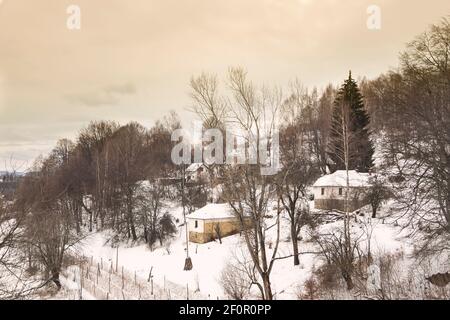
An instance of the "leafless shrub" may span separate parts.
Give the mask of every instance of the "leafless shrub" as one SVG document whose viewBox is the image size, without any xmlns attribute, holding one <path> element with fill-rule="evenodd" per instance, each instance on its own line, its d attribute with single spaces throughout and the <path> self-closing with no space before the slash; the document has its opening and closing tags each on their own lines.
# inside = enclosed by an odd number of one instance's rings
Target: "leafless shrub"
<svg viewBox="0 0 450 320">
<path fill-rule="evenodd" d="M 407 268 L 407 262 L 403 252 L 398 252 L 393 254 L 383 254 L 379 259 L 381 274 L 381 288 L 379 298 L 392 300 L 401 299 L 424 299 L 428 300 L 447 299 L 450 297 L 450 287 L 440 287 L 429 283 L 427 279 L 429 275 L 433 274 L 429 261 L 417 261 Z"/>
<path fill-rule="evenodd" d="M 353 278 L 356 271 L 356 267 L 357 259 L 361 257 L 360 243 L 361 235 L 354 235 L 353 237 L 349 237 L 346 233 L 341 230 L 336 230 L 329 233 L 318 236 L 316 240 L 321 249 L 321 254 L 329 265 L 334 265 L 339 271 L 347 286 L 348 291 L 354 289 L 354 283 Z"/>
<path fill-rule="evenodd" d="M 338 289 L 340 284 L 339 277 L 339 268 L 334 264 L 326 264 L 320 268 L 315 272 L 318 279 L 319 285 L 321 290 L 324 291 L 330 291 Z"/>
<path fill-rule="evenodd" d="M 315 300 L 318 298 L 320 289 L 319 284 L 313 274 L 309 279 L 305 281 L 304 285 L 302 286 L 297 294 L 297 298 L 300 300 Z"/>
<path fill-rule="evenodd" d="M 250 290 L 251 282 L 247 274 L 236 262 L 231 262 L 227 263 L 221 273 L 220 278 L 220 283 L 225 293 L 230 299 L 239 300 L 243 300 L 247 298 L 250 294 Z"/>
<path fill-rule="evenodd" d="M 390 190 L 386 187 L 385 182 L 376 176 L 375 176 L 370 179 L 370 187 L 364 194 L 364 202 L 370 204 L 372 211 L 372 218 L 376 218 L 378 210 L 383 204 L 391 195 Z"/>
<path fill-rule="evenodd" d="M 318 268 L 313 270 L 311 276 L 303 285 L 298 288 L 297 298 L 303 300 L 307 299 L 314 300 L 330 300 L 341 299 L 348 296 L 348 293 L 345 287 L 345 281 L 342 279 L 339 267 L 333 263 L 325 263 Z"/>
</svg>

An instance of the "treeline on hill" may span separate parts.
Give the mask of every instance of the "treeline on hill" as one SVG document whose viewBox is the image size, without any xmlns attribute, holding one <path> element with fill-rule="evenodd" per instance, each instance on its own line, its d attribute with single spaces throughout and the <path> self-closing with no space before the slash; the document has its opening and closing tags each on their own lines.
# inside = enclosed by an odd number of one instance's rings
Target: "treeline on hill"
<svg viewBox="0 0 450 320">
<path fill-rule="evenodd" d="M 37 159 L 32 170 L 23 179 L 16 193 L 14 209 L 20 216 L 31 267 L 33 260 L 43 264 L 49 277 L 59 285 L 59 273 L 66 250 L 80 239 L 83 230 L 97 230 L 112 229 L 120 238 L 141 239 L 152 245 L 158 240 L 162 241 L 176 230 L 172 218 L 164 213 L 161 201 L 162 186 L 156 183 L 143 188 L 137 183 L 144 180 L 155 181 L 159 178 L 174 175 L 174 168 L 170 159 L 171 145 L 171 132 L 180 125 L 174 114 L 157 124 L 149 130 L 134 122 L 121 126 L 116 123 L 107 121 L 93 122 L 79 134 L 76 142 L 61 139 L 48 157 Z"/>
<path fill-rule="evenodd" d="M 386 174 L 397 186 L 393 193 L 409 220 L 421 254 L 448 251 L 450 224 L 450 22 L 445 18 L 409 44 L 401 56 L 399 68 L 372 80 L 361 79 L 359 86 L 351 74 L 340 88 L 329 86 L 321 93 L 314 89 L 310 91 L 297 82 L 292 83 L 288 96 L 284 96 L 280 89 L 254 86 L 242 69 L 230 69 L 226 82 L 228 91 L 222 93 L 217 79 L 214 75 L 203 74 L 191 80 L 193 110 L 203 122 L 205 128 L 225 128 L 231 123 L 257 142 L 270 136 L 276 128 L 280 130 L 281 171 L 275 176 L 262 176 L 259 166 L 221 166 L 222 201 L 229 202 L 241 222 L 250 213 L 251 227 L 244 235 L 249 258 L 243 269 L 248 271 L 247 278 L 260 289 L 262 299 L 273 299 L 270 277 L 274 263 L 283 258 L 277 255 L 279 232 L 274 243 L 267 240 L 265 219 L 272 199 L 279 200 L 275 227 L 280 228 L 280 212 L 286 212 L 289 222 L 294 264 L 299 265 L 298 239 L 302 227 L 312 223 L 306 203 L 308 199 L 308 188 L 316 178 L 331 171 L 345 169 Z M 37 160 L 33 170 L 23 180 L 16 194 L 14 205 L 1 205 L 0 219 L 5 221 L 15 214 L 17 226 L 12 230 L 21 232 L 21 247 L 26 257 L 45 266 L 47 277 L 59 285 L 59 275 L 65 251 L 78 240 L 83 231 L 110 229 L 121 238 L 145 241 L 151 245 L 174 231 L 172 219 L 163 214 L 162 199 L 169 197 L 164 185 L 156 181 L 161 178 L 184 176 L 184 170 L 173 165 L 170 156 L 173 144 L 170 133 L 181 125 L 174 114 L 148 130 L 135 122 L 123 126 L 105 121 L 92 123 L 80 133 L 76 141 L 61 140 L 48 157 Z M 358 255 L 357 246 L 347 230 L 321 242 L 327 262 L 334 264 L 350 290 L 356 272 Z M 174 195 L 190 211 L 204 203 L 204 193 L 215 186 L 203 186 L 179 191 Z M 374 184 L 373 203 L 377 207 L 385 194 L 378 184 Z M 139 183 L 144 180 L 150 181 L 146 194 L 139 194 Z M 377 152 L 377 165 L 374 166 L 374 144 Z M 0 249 L 11 243 L 0 242 Z M 214 165 L 208 168 L 217 174 Z M 325 248 L 334 248 L 332 253 Z"/>
<path fill-rule="evenodd" d="M 400 55 L 400 67 L 383 75 L 372 81 L 365 81 L 362 86 L 368 108 L 372 118 L 372 131 L 378 134 L 380 150 L 384 161 L 382 168 L 390 169 L 389 174 L 397 177 L 401 185 L 395 197 L 401 204 L 406 216 L 410 218 L 411 228 L 417 231 L 412 235 L 420 238 L 420 253 L 438 253 L 449 249 L 450 215 L 450 20 L 444 18 L 439 24 L 431 26 L 429 30 L 408 44 L 407 49 Z M 425 230 L 425 235 L 418 235 Z"/>
</svg>

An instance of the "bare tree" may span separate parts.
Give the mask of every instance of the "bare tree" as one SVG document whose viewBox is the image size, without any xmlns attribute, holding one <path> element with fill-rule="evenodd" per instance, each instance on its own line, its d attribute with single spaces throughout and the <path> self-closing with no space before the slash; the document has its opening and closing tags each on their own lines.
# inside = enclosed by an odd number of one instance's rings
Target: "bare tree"
<svg viewBox="0 0 450 320">
<path fill-rule="evenodd" d="M 314 139 L 311 139 L 311 120 L 310 113 L 313 106 L 313 99 L 309 96 L 307 91 L 302 89 L 297 85 L 295 91 L 283 106 L 283 124 L 280 130 L 280 140 L 281 160 L 282 168 L 277 177 L 276 182 L 282 205 L 287 213 L 290 224 L 290 232 L 293 249 L 293 253 L 294 265 L 300 265 L 299 258 L 298 240 L 301 228 L 310 221 L 307 188 L 319 174 L 319 169 L 320 165 L 312 159 L 310 152 Z"/>
<path fill-rule="evenodd" d="M 246 72 L 239 68 L 230 68 L 228 81 L 227 85 L 231 92 L 231 97 L 222 96 L 218 95 L 218 84 L 215 76 L 202 74 L 199 78 L 194 78 L 191 82 L 193 100 L 195 105 L 193 109 L 203 121 L 206 127 L 227 125 L 228 129 L 232 129 L 244 140 L 245 156 L 254 155 L 254 159 L 242 165 L 228 164 L 223 171 L 223 197 L 231 206 L 241 225 L 247 249 L 251 257 L 255 272 L 258 276 L 253 279 L 260 289 L 263 299 L 272 299 L 273 295 L 270 280 L 270 276 L 278 249 L 281 206 L 279 203 L 276 220 L 277 234 L 270 258 L 266 235 L 267 227 L 265 217 L 269 210 L 268 206 L 271 199 L 277 196 L 276 190 L 271 184 L 271 178 L 262 174 L 260 164 L 266 165 L 267 155 L 272 153 L 271 149 L 274 135 L 274 131 L 277 127 L 277 112 L 281 104 L 281 91 L 277 89 L 271 91 L 266 88 L 258 90 L 247 79 Z M 268 150 L 261 150 L 264 141 L 267 142 Z M 236 146 L 236 140 L 232 145 Z"/>
<path fill-rule="evenodd" d="M 250 293 L 250 289 L 252 284 L 252 278 L 254 278 L 254 274 L 250 278 L 248 275 L 249 268 L 248 260 L 246 264 L 239 261 L 229 261 L 225 266 L 220 275 L 219 281 L 226 295 L 230 298 L 236 300 L 243 300 L 247 299 Z"/>
<path fill-rule="evenodd" d="M 164 241 L 172 236 L 176 232 L 176 228 L 173 223 L 170 214 L 163 212 L 165 205 L 164 200 L 165 190 L 164 186 L 155 181 L 148 181 L 140 183 L 141 185 L 137 191 L 137 206 L 140 211 L 140 224 L 143 228 L 144 232 L 144 238 L 152 251 L 157 240 L 158 240 L 162 246 Z"/>
<path fill-rule="evenodd" d="M 214 231 L 217 238 L 218 239 L 220 244 L 222 244 L 222 233 L 221 228 L 219 223 L 215 223 L 217 224 L 214 224 Z"/>
<path fill-rule="evenodd" d="M 257 165 L 248 164 L 242 165 L 231 165 L 225 174 L 224 193 L 227 200 L 240 222 L 247 248 L 253 262 L 256 271 L 260 278 L 259 287 L 263 289 L 262 294 L 263 299 L 269 300 L 273 299 L 273 295 L 270 278 L 276 258 L 280 236 L 280 220 L 281 208 L 279 200 L 276 216 L 276 224 L 277 230 L 271 255 L 268 247 L 266 231 L 267 227 L 265 217 L 268 212 L 269 202 L 273 197 L 277 198 L 276 190 L 270 183 L 270 177 L 261 174 L 260 164 L 264 162 L 261 155 L 268 150 L 260 150 L 262 140 L 273 137 L 275 127 L 277 123 L 276 114 L 281 104 L 280 92 L 276 90 L 272 92 L 265 90 L 258 93 L 251 83 L 247 80 L 245 71 L 241 69 L 230 69 L 229 76 L 229 84 L 234 100 L 230 107 L 233 121 L 240 128 L 241 132 L 245 133 L 244 138 L 248 146 L 254 146 L 256 150 Z"/>
<path fill-rule="evenodd" d="M 328 264 L 336 266 L 338 269 L 347 286 L 347 290 L 352 290 L 354 287 L 354 280 L 355 266 L 357 258 L 361 256 L 360 247 L 360 240 L 363 233 L 350 237 L 348 232 L 338 229 L 326 234 L 319 235 L 316 240 L 321 249 L 321 253 L 325 258 Z"/>
<path fill-rule="evenodd" d="M 136 191 L 137 202 L 139 209 L 141 224 L 144 231 L 144 238 L 152 251 L 154 246 L 159 236 L 159 232 L 158 227 L 164 205 L 163 201 L 164 188 L 160 184 L 150 181 L 141 184 Z"/>
<path fill-rule="evenodd" d="M 198 77 L 193 77 L 190 83 L 191 89 L 191 97 L 193 102 L 192 111 L 199 116 L 202 121 L 203 121 L 206 128 L 222 128 L 226 120 L 228 108 L 226 102 L 219 94 L 217 77 L 210 74 L 203 73 Z"/>
<path fill-rule="evenodd" d="M 24 230 L 28 245 L 32 248 L 37 259 L 44 267 L 47 281 L 53 281 L 60 290 L 61 286 L 59 277 L 65 255 L 68 249 L 80 240 L 74 231 L 73 216 L 73 200 L 70 195 L 71 181 L 67 179 L 71 154 L 70 142 L 62 141 L 53 151 L 48 158 L 44 160 L 35 173 L 26 177 L 19 190 L 17 202 L 18 208 L 26 218 L 24 222 Z"/>
<path fill-rule="evenodd" d="M 21 251 L 22 235 L 21 228 L 23 224 L 23 219 L 19 216 L 13 214 L 13 209 L 10 203 L 6 201 L 4 196 L 0 196 L 0 299 L 11 299 L 22 295 L 23 286 L 18 285 L 24 281 L 23 272 L 24 267 L 23 260 L 23 255 Z"/>
<path fill-rule="evenodd" d="M 377 174 L 369 179 L 370 186 L 368 190 L 364 194 L 364 200 L 371 205 L 372 211 L 372 218 L 377 218 L 377 212 L 380 207 L 389 197 L 391 193 L 387 187 L 386 188 L 385 182 L 380 179 Z"/>
<path fill-rule="evenodd" d="M 332 134 L 331 142 L 336 150 L 335 156 L 344 164 L 346 173 L 346 180 L 344 212 L 343 229 L 320 238 L 319 241 L 323 253 L 326 257 L 328 262 L 333 262 L 339 267 L 342 276 L 347 284 L 347 289 L 351 290 L 354 286 L 352 277 L 354 272 L 355 254 L 358 249 L 358 241 L 352 238 L 349 205 L 350 197 L 349 164 L 351 159 L 354 155 L 350 146 L 354 144 L 357 138 L 351 131 L 350 107 L 344 98 L 336 102 L 336 109 L 333 117 Z"/>
<path fill-rule="evenodd" d="M 394 120 L 387 122 L 384 144 L 384 153 L 387 164 L 396 171 L 392 174 L 401 178 L 401 182 L 396 186 L 396 200 L 401 204 L 405 217 L 409 218 L 412 234 L 421 246 L 423 254 L 438 253 L 449 250 L 450 218 L 450 116 L 450 21 L 444 18 L 441 23 L 433 26 L 409 44 L 406 51 L 401 55 L 400 71 L 380 79 L 387 91 L 396 93 L 387 96 L 390 108 L 386 110 L 388 117 Z"/>
<path fill-rule="evenodd" d="M 119 196 L 124 203 L 123 216 L 125 223 L 127 236 L 135 241 L 137 240 L 135 209 L 136 205 L 136 191 L 139 181 L 144 180 L 145 176 L 145 167 L 147 152 L 145 135 L 147 130 L 137 123 L 133 122 L 124 126 L 117 130 L 111 139 L 108 144 L 108 149 L 112 160 L 110 166 L 111 174 L 114 178 L 119 192 Z"/>
<path fill-rule="evenodd" d="M 110 153 L 106 142 L 111 138 L 118 128 L 118 124 L 114 122 L 100 121 L 102 122 L 91 122 L 90 125 L 79 134 L 77 146 L 79 146 L 81 159 L 81 164 L 84 168 L 78 174 L 86 173 L 83 176 L 83 182 L 84 194 L 91 194 L 91 205 L 87 205 L 82 201 L 83 208 L 89 213 L 89 231 L 93 231 L 93 224 L 98 221 L 97 218 L 99 218 L 102 225 L 106 213 L 105 212 L 107 187 L 107 181 L 109 158 Z"/>
</svg>

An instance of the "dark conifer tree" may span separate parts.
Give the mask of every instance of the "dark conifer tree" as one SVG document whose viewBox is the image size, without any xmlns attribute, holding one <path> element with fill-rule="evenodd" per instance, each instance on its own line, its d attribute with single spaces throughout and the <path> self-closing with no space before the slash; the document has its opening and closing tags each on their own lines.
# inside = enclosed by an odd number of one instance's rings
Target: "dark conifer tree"
<svg viewBox="0 0 450 320">
<path fill-rule="evenodd" d="M 341 134 L 342 130 L 342 110 L 347 110 L 350 135 L 349 144 L 349 170 L 357 170 L 360 172 L 368 172 L 373 166 L 373 160 L 374 148 L 369 136 L 368 126 L 371 121 L 365 109 L 363 101 L 363 97 L 356 82 L 352 77 L 350 71 L 349 77 L 344 83 L 338 93 L 334 105 L 330 142 L 328 154 L 331 161 L 330 168 L 333 172 L 337 170 L 345 170 L 343 150 L 343 139 Z"/>
</svg>

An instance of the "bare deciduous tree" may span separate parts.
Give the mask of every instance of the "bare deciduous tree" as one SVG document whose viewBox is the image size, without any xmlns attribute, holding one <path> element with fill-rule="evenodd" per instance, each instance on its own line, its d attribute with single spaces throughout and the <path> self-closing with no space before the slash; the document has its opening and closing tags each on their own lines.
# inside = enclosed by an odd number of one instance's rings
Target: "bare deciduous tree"
<svg viewBox="0 0 450 320">
<path fill-rule="evenodd" d="M 269 202 L 273 197 L 277 197 L 276 191 L 270 182 L 271 178 L 261 174 L 260 164 L 264 164 L 262 154 L 271 150 L 261 150 L 263 139 L 272 138 L 277 124 L 276 114 L 281 104 L 281 96 L 279 91 L 275 90 L 271 92 L 264 89 L 258 93 L 251 83 L 247 80 L 245 71 L 241 69 L 230 69 L 229 76 L 229 84 L 234 100 L 230 107 L 233 120 L 244 134 L 244 138 L 248 146 L 256 148 L 257 165 L 248 164 L 244 165 L 231 165 L 226 172 L 224 187 L 227 200 L 240 221 L 247 249 L 262 283 L 258 285 L 262 290 L 263 299 L 272 300 L 273 295 L 270 277 L 276 258 L 280 236 L 280 220 L 281 208 L 279 200 L 276 216 L 276 224 L 277 230 L 276 237 L 273 241 L 274 245 L 271 250 L 269 249 L 266 234 L 267 229 L 266 216 L 269 210 Z"/>
<path fill-rule="evenodd" d="M 61 286 L 59 277 L 65 255 L 68 249 L 78 242 L 80 238 L 75 234 L 73 221 L 74 213 L 73 200 L 70 193 L 71 181 L 67 174 L 70 168 L 71 150 L 71 144 L 62 140 L 49 156 L 40 163 L 34 173 L 25 178 L 18 193 L 17 204 L 25 218 L 24 225 L 26 240 L 39 262 L 44 266 L 47 281 L 53 281 L 60 290 Z"/>
<path fill-rule="evenodd" d="M 364 201 L 370 204 L 372 209 L 372 218 L 376 218 L 378 210 L 383 203 L 388 199 L 391 194 L 389 190 L 386 186 L 384 181 L 383 181 L 376 175 L 369 179 L 370 186 L 368 190 L 364 194 Z"/>
<path fill-rule="evenodd" d="M 319 174 L 319 169 L 320 165 L 312 159 L 310 151 L 314 140 L 311 136 L 311 118 L 310 113 L 312 108 L 313 100 L 309 95 L 307 91 L 302 91 L 297 84 L 296 90 L 291 96 L 287 103 L 283 104 L 283 124 L 280 130 L 280 139 L 281 161 L 282 168 L 276 179 L 276 183 L 283 207 L 287 213 L 290 224 L 290 234 L 293 247 L 293 251 L 294 265 L 300 265 L 299 256 L 298 239 L 302 227 L 310 221 L 307 188 Z"/>
<path fill-rule="evenodd" d="M 358 236 L 349 237 L 347 231 L 343 230 L 334 230 L 336 231 L 321 235 L 316 238 L 321 250 L 322 255 L 325 257 L 328 264 L 336 266 L 338 269 L 347 286 L 347 290 L 352 290 L 354 287 L 354 280 L 355 266 L 357 258 L 361 256 L 360 247 L 360 241 L 362 234 Z"/>
<path fill-rule="evenodd" d="M 383 142 L 385 158 L 388 165 L 395 169 L 391 174 L 402 178 L 396 189 L 396 199 L 401 205 L 405 216 L 409 218 L 412 234 L 421 245 L 423 254 L 436 253 L 449 250 L 450 226 L 450 102 L 450 21 L 444 18 L 441 23 L 433 26 L 409 44 L 407 50 L 401 55 L 401 64 L 399 72 L 385 76 L 378 82 L 378 87 L 386 87 L 384 91 L 393 92 L 386 97 L 385 105 L 390 105 L 386 110 L 386 118 L 393 119 L 387 122 L 385 138 Z"/>
<path fill-rule="evenodd" d="M 249 295 L 252 282 L 247 273 L 248 269 L 248 262 L 246 265 L 238 262 L 239 261 L 229 261 L 225 266 L 220 275 L 220 283 L 226 295 L 230 298 L 236 300 L 243 300 L 247 299 Z"/>
</svg>

